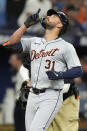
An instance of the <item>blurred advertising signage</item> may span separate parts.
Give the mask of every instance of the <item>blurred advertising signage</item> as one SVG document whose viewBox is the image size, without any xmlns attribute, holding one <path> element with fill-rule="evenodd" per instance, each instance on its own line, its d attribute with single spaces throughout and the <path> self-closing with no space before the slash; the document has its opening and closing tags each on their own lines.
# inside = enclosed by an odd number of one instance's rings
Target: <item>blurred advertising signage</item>
<svg viewBox="0 0 87 131">
<path fill-rule="evenodd" d="M 76 36 L 74 36 L 73 42 L 70 42 L 75 46 L 83 46 L 81 47 L 87 46 L 87 35 L 83 36 L 80 36 L 82 37 Z M 11 31 L 7 32 L 9 31 L 4 31 L 4 32 L 3 34 L 0 30 L 0 43 L 3 42 L 9 41 L 8 40 L 11 35 L 12 34 L 14 33 L 12 31 L 10 32 Z M 31 34 L 28 34 L 23 36 L 24 37 L 29 37 L 27 38 L 32 37 L 34 36 L 32 35 L 31 37 Z"/>
</svg>

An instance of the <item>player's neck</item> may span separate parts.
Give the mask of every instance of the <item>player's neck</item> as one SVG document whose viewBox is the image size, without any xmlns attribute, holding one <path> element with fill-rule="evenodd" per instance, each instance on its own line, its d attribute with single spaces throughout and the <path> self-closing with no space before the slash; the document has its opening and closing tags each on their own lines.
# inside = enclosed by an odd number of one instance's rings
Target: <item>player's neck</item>
<svg viewBox="0 0 87 131">
<path fill-rule="evenodd" d="M 50 41 L 55 39 L 59 37 L 58 36 L 59 32 L 54 30 L 46 30 L 45 33 L 44 38 L 46 41 Z"/>
</svg>

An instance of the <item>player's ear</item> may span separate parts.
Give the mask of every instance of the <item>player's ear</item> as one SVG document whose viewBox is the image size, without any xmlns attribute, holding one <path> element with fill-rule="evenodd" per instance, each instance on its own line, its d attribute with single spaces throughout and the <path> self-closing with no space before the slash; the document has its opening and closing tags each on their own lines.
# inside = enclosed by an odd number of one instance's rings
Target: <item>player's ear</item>
<svg viewBox="0 0 87 131">
<path fill-rule="evenodd" d="M 63 26 L 63 24 L 62 23 L 58 23 L 57 26 L 57 28 L 62 28 Z"/>
</svg>

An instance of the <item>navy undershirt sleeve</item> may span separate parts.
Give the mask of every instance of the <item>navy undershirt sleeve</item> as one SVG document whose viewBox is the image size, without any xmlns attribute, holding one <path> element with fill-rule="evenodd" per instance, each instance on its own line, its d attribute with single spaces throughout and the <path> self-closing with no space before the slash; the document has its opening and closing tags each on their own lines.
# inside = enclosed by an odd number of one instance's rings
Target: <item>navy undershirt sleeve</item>
<svg viewBox="0 0 87 131">
<path fill-rule="evenodd" d="M 73 68 L 68 70 L 65 72 L 59 72 L 58 74 L 58 78 L 61 79 L 69 79 L 67 78 L 74 79 L 72 78 L 80 77 L 82 74 L 82 68 L 80 67 L 73 67 Z"/>
</svg>

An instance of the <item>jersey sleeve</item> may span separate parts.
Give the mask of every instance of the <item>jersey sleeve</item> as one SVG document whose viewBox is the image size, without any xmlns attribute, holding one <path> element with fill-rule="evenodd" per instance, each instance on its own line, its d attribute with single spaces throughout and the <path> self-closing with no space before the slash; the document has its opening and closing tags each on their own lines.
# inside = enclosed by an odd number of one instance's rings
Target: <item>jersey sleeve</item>
<svg viewBox="0 0 87 131">
<path fill-rule="evenodd" d="M 64 50 L 63 54 L 66 64 L 69 70 L 70 69 L 72 69 L 70 68 L 81 66 L 80 61 L 77 55 L 75 48 L 74 49 L 73 45 L 70 44 L 66 46 Z M 66 42 L 66 44 L 67 44 L 67 43 Z"/>
<path fill-rule="evenodd" d="M 21 38 L 21 44 L 24 52 L 25 51 L 30 51 L 31 47 L 31 38 Z"/>
</svg>

